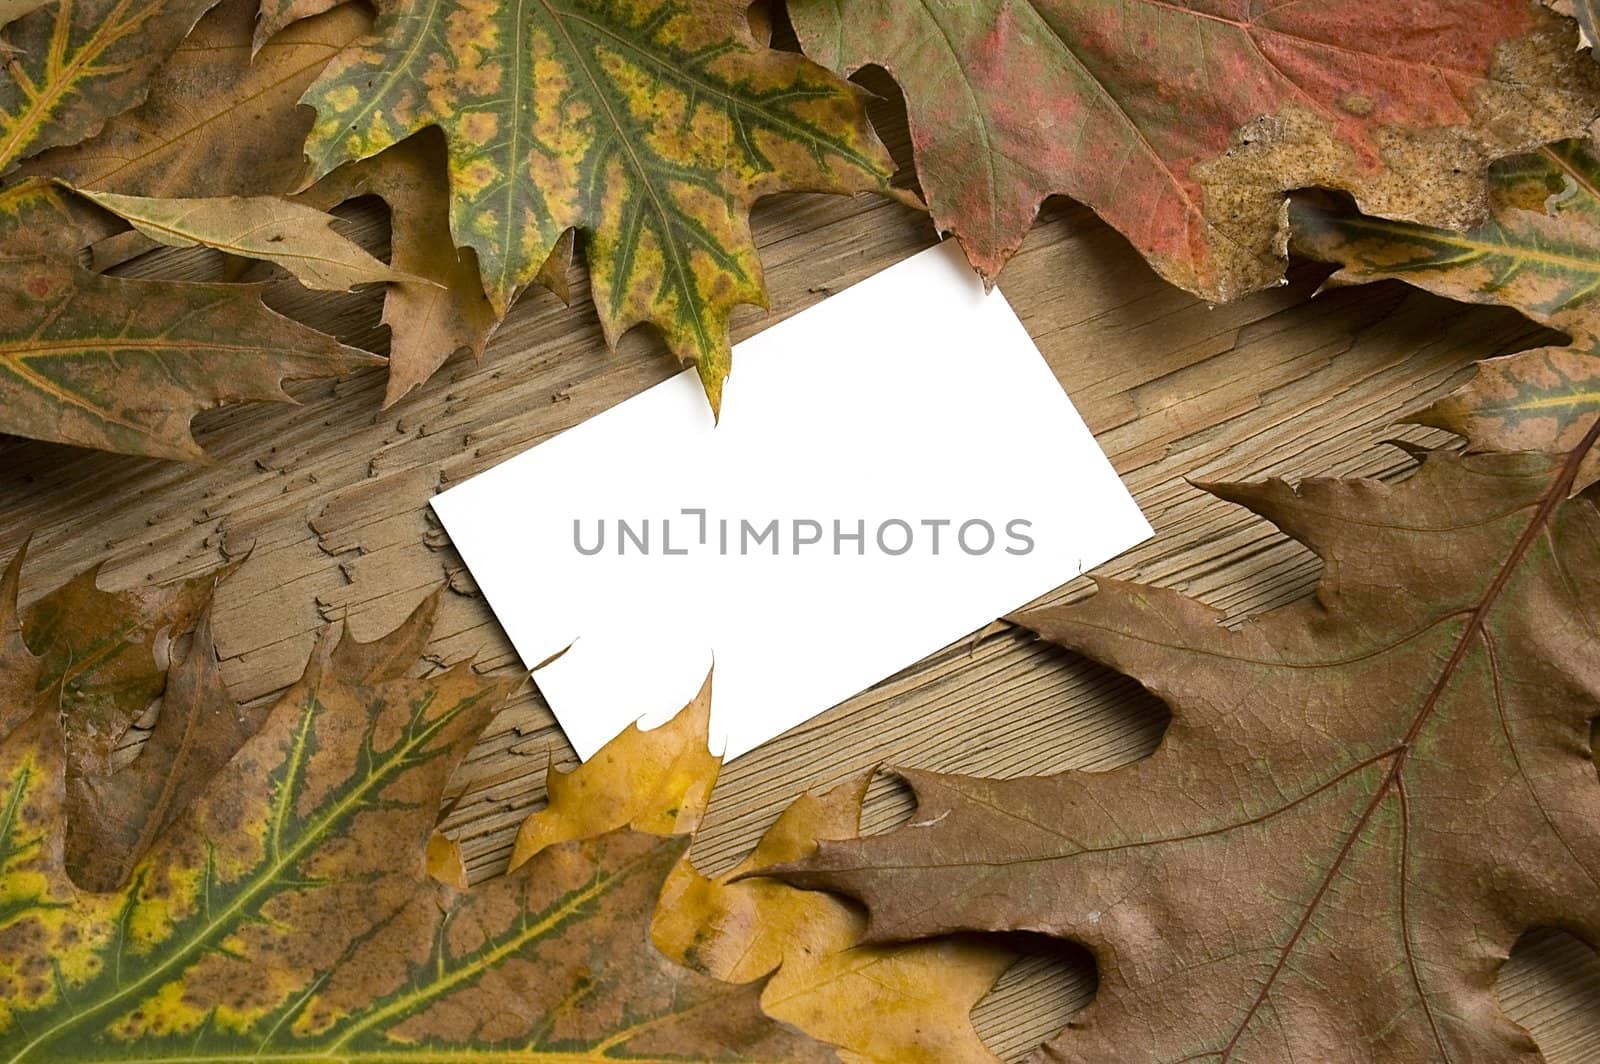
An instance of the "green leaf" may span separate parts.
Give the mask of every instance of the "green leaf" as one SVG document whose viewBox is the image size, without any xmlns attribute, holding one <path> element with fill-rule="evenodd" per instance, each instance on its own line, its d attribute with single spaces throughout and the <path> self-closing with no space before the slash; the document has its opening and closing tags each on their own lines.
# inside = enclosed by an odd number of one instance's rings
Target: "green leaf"
<svg viewBox="0 0 1600 1064">
<path fill-rule="evenodd" d="M 373 37 L 337 57 L 303 100 L 318 111 L 306 148 L 316 174 L 370 156 L 431 125 L 444 130 L 450 159 L 451 223 L 456 245 L 474 249 L 496 315 L 535 277 L 567 229 L 583 231 L 599 318 L 610 341 L 641 321 L 657 325 L 676 356 L 695 362 L 714 408 L 729 367 L 728 317 L 735 304 L 766 302 L 762 273 L 749 230 L 748 208 L 757 197 L 784 190 L 853 191 L 885 189 L 893 165 L 867 124 L 862 92 L 800 56 L 766 49 L 752 39 L 742 3 L 731 0 L 646 0 L 628 4 L 583 0 L 498 5 L 456 0 L 394 0 L 383 4 Z"/>
</svg>

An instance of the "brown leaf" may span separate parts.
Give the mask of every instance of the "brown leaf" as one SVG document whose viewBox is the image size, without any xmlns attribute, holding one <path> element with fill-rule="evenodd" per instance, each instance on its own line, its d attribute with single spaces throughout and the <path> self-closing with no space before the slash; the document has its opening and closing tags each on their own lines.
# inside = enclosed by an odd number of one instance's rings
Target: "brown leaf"
<svg viewBox="0 0 1600 1064">
<path fill-rule="evenodd" d="M 82 143 L 48 151 L 23 166 L 24 173 L 63 178 L 76 186 L 131 195 L 177 197 L 286 194 L 298 188 L 304 168 L 303 144 L 313 116 L 297 100 L 333 56 L 369 28 L 372 20 L 361 4 L 345 4 L 327 14 L 298 23 L 263 44 L 252 61 L 251 40 L 256 10 L 254 0 L 225 0 L 206 15 L 150 80 L 148 96 L 140 106 L 109 121 L 98 135 Z"/>
<path fill-rule="evenodd" d="M 270 311 L 261 303 L 259 287 L 138 280 L 102 276 L 55 259 L 0 256 L 0 396 L 0 431 L 86 447 L 165 458 L 198 459 L 204 455 L 188 429 L 193 416 L 206 409 L 243 400 L 288 400 L 284 380 L 336 376 L 382 361 Z"/>
<path fill-rule="evenodd" d="M 70 772 L 97 775 L 110 772 L 112 755 L 134 721 L 148 709 L 163 691 L 172 640 L 191 629 L 210 603 L 215 585 L 237 567 L 229 565 L 171 584 L 109 592 L 98 588 L 98 566 L 85 571 L 33 603 L 23 614 L 23 633 L 30 652 L 40 658 L 36 689 L 58 687 Z M 3 594 L 14 605 L 15 577 L 11 575 Z M 10 562 L 13 569 L 21 564 L 21 553 Z"/>
<path fill-rule="evenodd" d="M 181 198 L 137 197 L 77 188 L 76 193 L 132 224 L 136 231 L 159 244 L 174 247 L 208 247 L 233 256 L 271 262 L 284 268 L 307 288 L 325 291 L 349 291 L 361 285 L 396 281 L 430 288 L 427 281 L 387 266 L 332 228 L 333 217 L 319 210 L 286 198 L 270 196 Z"/>
<path fill-rule="evenodd" d="M 391 405 L 428 378 L 455 352 L 465 349 L 478 359 L 499 320 L 483 290 L 474 252 L 456 248 L 449 229 L 449 191 L 443 140 L 436 130 L 428 130 L 403 141 L 372 158 L 344 165 L 296 198 L 323 209 L 362 195 L 378 195 L 389 206 L 391 222 L 391 263 L 394 269 L 425 281 L 403 281 L 387 288 L 382 321 L 391 328 L 390 365 L 384 405 Z M 554 281 L 560 266 L 556 250 L 540 275 L 541 281 Z"/>
<path fill-rule="evenodd" d="M 1524 930 L 1559 925 L 1600 944 L 1600 789 L 1590 751 L 1590 720 L 1600 712 L 1594 645 L 1600 626 L 1600 515 L 1593 494 L 1568 499 L 1579 461 L 1600 431 L 1598 422 L 1571 456 L 1433 454 L 1408 481 L 1311 480 L 1293 489 L 1278 481 L 1212 489 L 1269 519 L 1325 559 L 1317 596 L 1224 628 L 1220 613 L 1174 591 L 1107 580 L 1086 604 L 1033 611 L 1019 619 L 1045 637 L 1133 675 L 1172 707 L 1172 723 L 1154 755 L 1111 771 L 1004 780 L 908 772 L 919 801 L 913 822 L 884 836 L 823 845 L 819 855 L 788 870 L 790 881 L 852 894 L 870 906 L 872 940 L 971 930 L 1031 929 L 1084 942 L 1099 965 L 1099 995 L 1041 1054 L 1054 1060 L 1237 1060 L 1511 1061 L 1539 1059 L 1531 1037 L 1502 1013 L 1494 996 L 1496 974 Z"/>
<path fill-rule="evenodd" d="M 68 770 L 66 865 L 73 882 L 87 891 L 118 890 L 154 840 L 260 727 L 271 701 L 243 707 L 234 702 L 221 678 L 208 610 L 200 616 L 188 656 L 168 671 L 164 698 L 151 733 L 131 762 L 105 774 Z M 369 643 L 359 643 L 344 629 L 329 655 L 329 667 L 354 683 L 369 685 L 400 679 L 421 654 L 437 612 L 438 593 L 432 594 L 393 632 Z M 455 886 L 448 851 L 436 855 L 430 841 L 429 864 L 436 878 Z M 81 601 L 67 611 L 82 609 Z"/>
<path fill-rule="evenodd" d="M 880 64 L 904 89 L 918 173 L 938 229 L 953 232 L 979 272 L 991 280 L 1020 245 L 1045 196 L 1061 193 L 1086 203 L 1133 243 L 1163 277 L 1210 300 L 1228 299 L 1278 281 L 1284 266 L 1284 192 L 1312 185 L 1347 190 L 1371 213 L 1456 228 L 1477 221 L 1486 207 L 1483 171 L 1493 159 L 1585 130 L 1600 107 L 1600 76 L 1588 58 L 1574 52 L 1575 26 L 1532 4 L 1499 0 L 1436 0 L 1432 2 L 1212 3 L 1160 0 L 904 3 L 893 0 L 790 0 L 789 11 L 807 54 L 840 73 Z"/>
</svg>

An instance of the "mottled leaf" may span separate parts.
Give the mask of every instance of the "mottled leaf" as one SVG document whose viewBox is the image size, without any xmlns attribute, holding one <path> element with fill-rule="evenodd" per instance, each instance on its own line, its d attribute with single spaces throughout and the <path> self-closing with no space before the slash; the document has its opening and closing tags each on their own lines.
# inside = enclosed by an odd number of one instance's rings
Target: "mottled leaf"
<svg viewBox="0 0 1600 1064">
<path fill-rule="evenodd" d="M 360 195 L 378 195 L 389 206 L 391 222 L 391 264 L 395 269 L 426 281 L 404 281 L 390 286 L 385 295 L 383 322 L 390 327 L 389 374 L 384 406 L 391 405 L 428 378 L 454 353 L 466 348 L 478 359 L 499 319 L 485 295 L 473 252 L 456 248 L 448 226 L 449 191 L 443 144 L 436 131 L 423 131 L 373 157 L 340 167 L 297 198 L 324 209 Z M 558 255 L 552 255 L 542 282 L 560 266 Z"/>
<path fill-rule="evenodd" d="M 797 890 L 773 880 L 732 880 L 813 851 L 818 837 L 855 837 L 866 777 L 821 796 L 802 795 L 778 820 L 754 852 L 726 877 L 714 881 L 699 874 L 685 857 L 667 877 L 651 930 L 655 943 L 666 955 L 723 980 L 744 983 L 771 975 L 760 1000 L 765 1012 L 839 1048 L 844 1061 L 889 1064 L 948 1064 L 995 1061 L 971 1027 L 968 1014 L 1014 957 L 1002 948 L 967 940 L 946 940 L 902 946 L 859 946 L 864 921 L 852 907 L 825 895 Z M 511 868 L 571 839 L 624 827 L 659 834 L 693 833 L 705 812 L 721 761 L 706 749 L 712 691 L 709 679 L 696 698 L 669 722 L 647 731 L 632 725 L 572 772 L 548 774 L 549 805 L 526 819 L 517 838 Z"/>
<path fill-rule="evenodd" d="M 1569 347 L 1544 347 L 1481 362 L 1469 383 L 1408 419 L 1464 435 L 1475 450 L 1570 451 L 1600 412 L 1600 162 L 1586 141 L 1568 141 L 1546 146 L 1536 153 L 1502 161 L 1491 170 L 1494 212 L 1486 222 L 1462 232 L 1370 218 L 1330 202 L 1297 199 L 1291 214 L 1297 251 L 1342 264 L 1329 283 L 1340 284 L 1395 278 L 1459 301 L 1506 305 L 1572 336 Z M 1590 457 L 1574 483 L 1579 490 L 1600 476 L 1600 460 Z"/>
<path fill-rule="evenodd" d="M 434 881 L 427 855 L 445 782 L 514 683 L 481 678 L 466 664 L 424 678 L 365 681 L 340 674 L 331 640 L 324 639 L 303 676 L 268 712 L 259 729 L 156 839 L 121 890 L 91 894 L 73 887 L 63 862 L 64 766 L 54 713 L 41 709 L 0 741 L 0 1028 L 0 1058 L 10 1063 L 127 1060 L 210 1062 L 279 1060 L 576 1062 L 581 1060 L 802 1062 L 825 1059 L 823 1048 L 760 1015 L 756 986 L 729 986 L 671 963 L 650 946 L 646 926 L 664 878 L 680 857 L 686 841 L 623 831 L 562 843 L 536 856 L 518 871 L 464 892 Z"/>
<path fill-rule="evenodd" d="M 208 611 L 198 622 L 188 654 L 168 671 L 163 698 L 154 726 L 130 763 L 94 775 L 74 771 L 70 759 L 66 779 L 68 829 L 65 854 L 66 867 L 74 883 L 86 890 L 109 891 L 123 887 L 132 868 L 155 839 L 259 729 L 271 702 L 240 706 L 229 695 L 218 664 Z M 426 599 L 400 627 L 378 640 L 361 644 L 344 631 L 332 650 L 330 666 L 353 684 L 370 685 L 401 678 L 421 654 L 437 611 L 437 593 Z M 436 855 L 430 840 L 429 869 L 442 881 L 452 870 L 448 849 Z M 81 601 L 66 611 L 69 617 L 83 610 Z"/>
<path fill-rule="evenodd" d="M 109 117 L 130 109 L 144 98 L 150 77 L 215 0 L 57 0 L 0 29 L 5 61 L 0 67 L 0 175 L 25 158 L 56 145 L 74 144 L 97 132 Z"/>
<path fill-rule="evenodd" d="M 403 280 L 422 285 L 427 283 L 392 269 L 332 228 L 333 217 L 312 207 L 281 197 L 156 198 L 77 190 L 79 194 L 130 223 L 135 230 L 159 244 L 174 247 L 208 247 L 230 255 L 271 262 L 284 268 L 307 288 L 326 291 L 348 291 L 360 285 Z"/>
<path fill-rule="evenodd" d="M 264 43 L 252 61 L 251 39 L 256 9 L 253 0 L 225 0 L 207 14 L 150 80 L 148 97 L 136 108 L 110 120 L 99 134 L 81 143 L 54 149 L 25 164 L 22 172 L 60 178 L 81 187 L 132 195 L 180 197 L 283 194 L 296 190 L 305 169 L 303 146 L 313 113 L 298 106 L 299 97 L 338 50 L 370 29 L 371 19 L 360 4 L 347 3 L 325 15 L 296 24 Z"/>
<path fill-rule="evenodd" d="M 845 891 L 870 906 L 870 939 L 1024 927 L 1079 941 L 1092 950 L 1100 973 L 1096 1000 L 1047 1046 L 1042 1059 L 1182 1061 L 1536 1061 L 1531 1037 L 1502 1013 L 1493 993 L 1497 975 L 1521 933 L 1558 925 L 1600 944 L 1600 787 L 1590 749 L 1590 722 L 1600 711 L 1594 632 L 1600 631 L 1600 511 L 1592 494 L 1568 498 L 1580 457 L 1600 433 L 1598 422 L 1571 456 L 1434 454 L 1404 483 L 1340 480 L 1232 485 L 1211 490 L 1264 516 L 1320 555 L 1326 564 L 1315 597 L 1223 627 L 1221 613 L 1174 591 L 1107 580 L 1086 604 L 1032 611 L 1018 619 L 1045 637 L 1130 674 L 1172 707 L 1172 722 L 1154 755 L 1110 771 L 1003 780 L 908 772 L 919 802 L 912 822 L 883 836 L 831 844 L 787 874 L 793 882 Z"/>
<path fill-rule="evenodd" d="M 304 98 L 318 113 L 306 149 L 317 175 L 379 152 L 431 125 L 444 131 L 450 161 L 451 225 L 456 245 L 474 249 L 496 316 L 537 274 L 568 229 L 581 229 L 600 323 L 612 342 L 635 323 L 654 323 L 675 355 L 695 362 L 714 408 L 729 363 L 728 317 L 735 304 L 766 302 L 761 268 L 748 227 L 748 207 L 759 196 L 786 190 L 854 191 L 886 188 L 892 162 L 867 125 L 862 93 L 804 58 L 757 45 L 738 0 L 643 0 L 633 3 L 569 0 L 525 6 L 475 4 L 466 0 L 387 0 L 370 39 L 338 56 Z"/>
<path fill-rule="evenodd" d="M 714 880 L 703 876 L 685 861 L 668 878 L 652 929 L 655 942 L 667 955 L 722 979 L 745 981 L 773 974 L 760 999 L 764 1011 L 840 1048 L 841 1058 L 853 1064 L 949 1064 L 999 1061 L 972 1029 L 968 1016 L 1016 956 L 1002 947 L 972 938 L 945 938 L 903 945 L 859 945 L 867 921 L 855 908 L 825 893 L 798 890 L 771 878 L 741 878 L 814 853 L 819 839 L 857 838 L 866 775 L 819 795 L 802 795 L 780 815 L 753 852 L 729 873 Z"/>
<path fill-rule="evenodd" d="M 98 275 L 61 261 L 41 258 L 9 259 L 0 254 L 0 431 L 91 448 L 166 458 L 197 459 L 204 455 L 188 430 L 191 419 L 202 410 L 240 400 L 288 400 L 284 380 L 336 376 L 381 360 L 338 344 L 335 340 L 266 309 L 255 286 L 136 280 Z"/>
<path fill-rule="evenodd" d="M 1497 0 L 1289 3 L 1031 0 L 904 4 L 891 0 L 790 0 L 789 11 L 807 54 L 841 73 L 881 64 L 904 89 L 918 173 L 938 228 L 955 233 L 977 270 L 991 280 L 1020 244 L 1045 196 L 1061 192 L 1087 204 L 1127 237 L 1165 278 L 1208 299 L 1223 300 L 1278 281 L 1284 268 L 1284 191 L 1316 185 L 1349 191 L 1369 213 L 1449 227 L 1477 222 L 1485 206 L 1483 171 L 1490 160 L 1585 130 L 1600 105 L 1595 65 L 1574 50 L 1575 26 L 1533 4 Z"/>
</svg>

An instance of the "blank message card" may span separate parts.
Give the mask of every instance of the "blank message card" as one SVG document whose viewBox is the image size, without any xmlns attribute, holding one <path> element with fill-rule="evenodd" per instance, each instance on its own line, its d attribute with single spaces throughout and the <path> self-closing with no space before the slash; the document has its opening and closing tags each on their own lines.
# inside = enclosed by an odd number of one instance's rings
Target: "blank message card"
<svg viewBox="0 0 1600 1064">
<path fill-rule="evenodd" d="M 1140 542 L 1151 530 L 1000 291 L 986 293 L 951 241 L 904 261 L 737 345 L 717 425 L 692 369 L 437 496 L 432 504 L 525 664 L 539 667 L 533 676 L 580 756 L 586 758 L 631 722 L 658 725 L 693 697 L 714 661 L 711 747 L 736 757 Z"/>
</svg>

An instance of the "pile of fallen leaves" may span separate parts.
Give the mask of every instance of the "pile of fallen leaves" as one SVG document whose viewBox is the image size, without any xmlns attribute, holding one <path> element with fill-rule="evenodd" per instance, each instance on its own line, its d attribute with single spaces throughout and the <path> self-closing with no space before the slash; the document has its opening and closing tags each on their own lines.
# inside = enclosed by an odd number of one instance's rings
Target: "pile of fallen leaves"
<svg viewBox="0 0 1600 1064">
<path fill-rule="evenodd" d="M 961 940 L 856 948 L 864 919 L 845 902 L 768 881 L 735 881 L 736 876 L 811 853 L 818 838 L 854 837 L 866 779 L 797 801 L 733 875 L 705 879 L 684 857 L 720 767 L 706 749 L 710 686 L 672 723 L 648 733 L 630 729 L 576 771 L 550 775 L 548 806 L 523 824 L 507 872 L 469 888 L 459 847 L 434 830 L 451 773 L 518 680 L 481 678 L 468 664 L 426 673 L 420 665 L 438 601 L 430 597 L 395 631 L 369 644 L 332 630 L 320 641 L 299 681 L 274 700 L 238 706 L 223 685 L 207 612 L 216 573 L 167 587 L 110 594 L 88 572 L 19 613 L 15 603 L 21 555 L 7 568 L 0 596 L 0 1058 L 9 1064 L 103 1060 L 221 1061 L 254 1059 L 569 1061 L 596 1059 L 783 1062 L 837 1059 L 889 1062 L 989 1059 L 966 1014 L 1013 958 L 1001 947 Z M 149 732 L 130 759 L 126 741 L 136 724 Z"/>
<path fill-rule="evenodd" d="M 1045 196 L 1065 193 L 1091 206 L 1178 286 L 1218 301 L 1280 281 L 1290 236 L 1287 192 L 1314 187 L 1348 195 L 1368 217 L 1461 233 L 1506 209 L 1491 163 L 1583 134 L 1600 113 L 1600 69 L 1579 47 L 1578 21 L 1524 0 L 1250 5 L 1063 0 L 904 4 L 883 0 L 790 0 L 786 10 L 802 54 L 770 46 L 771 18 L 754 18 L 742 0 L 486 0 L 380 0 L 376 7 L 322 0 L 7 0 L 0 20 L 0 431 L 117 451 L 188 459 L 200 455 L 187 424 L 202 409 L 245 399 L 285 399 L 284 380 L 334 376 L 380 360 L 265 309 L 255 285 L 122 277 L 115 267 L 158 245 L 211 248 L 234 260 L 266 261 L 316 290 L 383 285 L 390 403 L 398 400 L 461 349 L 479 355 L 518 294 L 537 282 L 566 297 L 569 261 L 581 252 L 607 338 L 646 322 L 700 374 L 714 409 L 730 367 L 728 320 L 735 306 L 767 298 L 747 216 L 755 198 L 785 190 L 891 193 L 892 163 L 866 116 L 864 91 L 843 78 L 867 64 L 883 67 L 904 89 L 918 184 L 938 230 L 952 234 L 990 281 L 1020 244 Z M 390 261 L 381 263 L 330 226 L 329 209 L 372 194 L 391 211 Z M 1541 224 L 1562 232 L 1585 221 L 1565 209 Z"/>
</svg>

